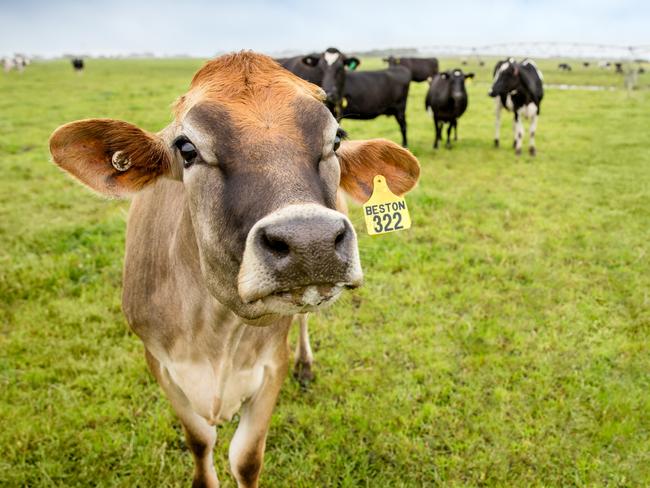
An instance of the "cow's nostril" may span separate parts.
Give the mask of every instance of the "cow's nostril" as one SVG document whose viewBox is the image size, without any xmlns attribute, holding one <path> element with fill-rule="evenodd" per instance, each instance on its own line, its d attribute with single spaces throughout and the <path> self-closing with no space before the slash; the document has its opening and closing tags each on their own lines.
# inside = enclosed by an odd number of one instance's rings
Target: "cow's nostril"
<svg viewBox="0 0 650 488">
<path fill-rule="evenodd" d="M 275 254 L 281 257 L 287 256 L 290 252 L 290 248 L 288 244 L 283 240 L 279 238 L 270 236 L 266 233 L 263 233 L 262 238 L 262 245 Z"/>
<path fill-rule="evenodd" d="M 345 239 L 347 228 L 343 227 L 336 236 L 334 242 L 336 250 L 338 251 L 343 243 Z"/>
</svg>

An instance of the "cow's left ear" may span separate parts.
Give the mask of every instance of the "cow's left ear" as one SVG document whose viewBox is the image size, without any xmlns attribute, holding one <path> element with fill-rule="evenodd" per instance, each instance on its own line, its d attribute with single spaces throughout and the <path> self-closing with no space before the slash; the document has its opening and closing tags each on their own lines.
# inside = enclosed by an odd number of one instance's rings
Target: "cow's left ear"
<svg viewBox="0 0 650 488">
<path fill-rule="evenodd" d="M 172 174 L 172 162 L 170 152 L 159 136 L 145 131 L 130 123 L 111 119 L 89 119 L 73 122 L 59 127 L 52 135 L 49 142 L 53 160 L 58 166 L 95 191 L 107 196 L 125 197 L 135 193 L 164 174 Z"/>
<path fill-rule="evenodd" d="M 464 75 L 466 79 L 470 79 L 474 78 L 475 74 L 473 73 L 468 73 Z"/>
<path fill-rule="evenodd" d="M 398 195 L 404 194 L 412 189 L 418 181 L 420 170 L 419 162 L 412 153 L 393 142 L 385 139 L 373 139 L 361 141 L 344 141 L 336 152 L 341 165 L 341 177 L 340 186 L 357 201 L 364 202 L 368 200 L 373 190 L 373 180 L 375 176 L 380 174 L 384 176 L 391 191 Z"/>
<path fill-rule="evenodd" d="M 349 69 L 354 70 L 359 66 L 361 62 L 358 58 L 354 57 L 347 57 L 344 62 L 345 66 Z"/>
</svg>

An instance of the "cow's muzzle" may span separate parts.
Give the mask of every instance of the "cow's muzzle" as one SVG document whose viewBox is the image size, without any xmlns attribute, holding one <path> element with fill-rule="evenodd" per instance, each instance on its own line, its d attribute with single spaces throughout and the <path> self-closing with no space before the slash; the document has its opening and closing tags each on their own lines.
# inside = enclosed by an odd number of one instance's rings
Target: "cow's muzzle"
<svg viewBox="0 0 650 488">
<path fill-rule="evenodd" d="M 313 310 L 334 301 L 344 288 L 353 288 L 361 285 L 362 277 L 356 235 L 350 221 L 342 214 L 317 204 L 301 204 L 285 207 L 265 217 L 256 223 L 248 235 L 238 281 L 238 289 L 240 296 L 245 303 L 260 301 L 279 312 L 289 314 Z"/>
</svg>

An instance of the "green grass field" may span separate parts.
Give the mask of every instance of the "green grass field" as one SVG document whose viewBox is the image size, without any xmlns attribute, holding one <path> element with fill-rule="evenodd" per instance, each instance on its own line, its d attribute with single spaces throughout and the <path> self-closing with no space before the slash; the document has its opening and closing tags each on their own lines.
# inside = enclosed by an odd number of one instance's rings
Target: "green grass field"
<svg viewBox="0 0 650 488">
<path fill-rule="evenodd" d="M 468 66 L 478 77 L 469 87 L 469 109 L 459 122 L 459 140 L 451 150 L 432 151 L 433 125 L 423 108 L 426 84 L 412 85 L 408 113 L 410 145 L 422 166 L 421 184 L 407 198 L 414 224 L 410 231 L 371 238 L 363 233 L 361 208 L 353 206 L 350 213 L 359 233 L 366 284 L 311 320 L 317 379 L 307 392 L 288 377 L 276 409 L 268 438 L 262 487 L 574 486 L 649 486 L 650 482 L 650 143 L 647 132 L 650 121 L 649 75 L 640 76 L 641 89 L 627 94 L 620 75 L 596 69 L 555 72 L 556 61 L 541 62 L 547 82 L 615 86 L 615 91 L 547 90 L 537 135 L 538 158 L 515 157 L 511 148 L 511 116 L 504 116 L 502 149 L 493 149 L 493 101 L 486 96 L 491 77 L 491 61 L 484 67 Z M 171 407 L 146 369 L 141 341 L 129 332 L 120 309 L 120 287 L 127 202 L 99 199 L 49 163 L 47 137 L 61 123 L 88 117 L 118 117 L 157 131 L 171 120 L 170 104 L 187 86 L 199 60 L 89 61 L 84 75 L 76 76 L 67 62 L 35 63 L 23 74 L 0 76 L 0 467 L 0 486 L 106 486 L 149 487 L 190 486 L 192 462 Z M 384 117 L 370 122 L 343 121 L 352 138 L 386 137 L 399 142 L 397 122 Z M 221 427 L 215 459 L 223 487 L 235 485 L 228 472 L 227 447 L 235 425 Z M 443 60 L 442 68 L 455 67 L 455 60 Z M 379 60 L 369 60 L 363 67 L 381 66 Z"/>
</svg>

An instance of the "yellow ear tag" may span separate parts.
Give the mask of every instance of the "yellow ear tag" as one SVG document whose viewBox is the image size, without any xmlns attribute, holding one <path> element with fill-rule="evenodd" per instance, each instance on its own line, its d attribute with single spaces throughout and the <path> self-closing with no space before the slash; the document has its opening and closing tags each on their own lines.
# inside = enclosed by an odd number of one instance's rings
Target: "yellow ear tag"
<svg viewBox="0 0 650 488">
<path fill-rule="evenodd" d="M 466 83 L 471 84 L 472 82 L 472 78 L 466 78 L 465 81 Z"/>
<path fill-rule="evenodd" d="M 347 98 L 343 97 L 342 100 L 342 107 L 345 108 L 347 107 L 348 103 L 348 102 Z"/>
<path fill-rule="evenodd" d="M 386 178 L 382 175 L 375 175 L 373 182 L 374 186 L 372 194 L 368 201 L 363 206 L 363 210 L 368 234 L 373 235 L 381 234 L 408 229 L 411 227 L 411 221 L 407 206 L 404 198 L 399 197 L 391 192 L 386 183 Z"/>
</svg>

